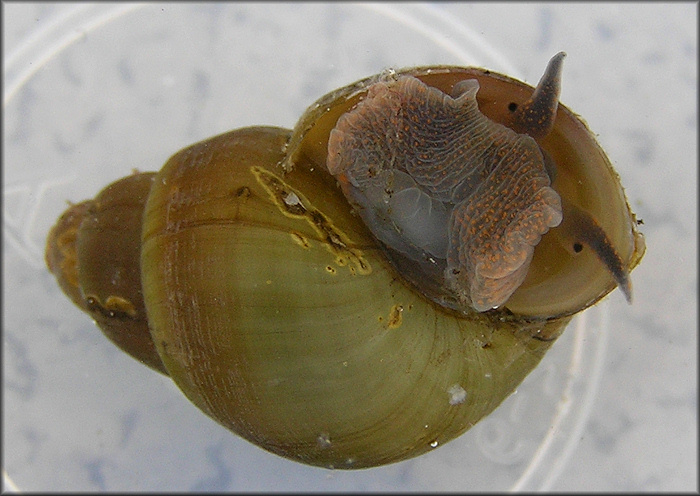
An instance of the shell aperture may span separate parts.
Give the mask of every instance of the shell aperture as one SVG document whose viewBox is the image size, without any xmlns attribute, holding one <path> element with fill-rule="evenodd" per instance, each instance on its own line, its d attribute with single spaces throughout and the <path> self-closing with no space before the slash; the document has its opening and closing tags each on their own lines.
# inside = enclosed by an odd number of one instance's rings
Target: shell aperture
<svg viewBox="0 0 700 496">
<path fill-rule="evenodd" d="M 474 79 L 467 79 L 456 85 L 451 96 L 412 77 L 402 76 L 380 80 L 369 87 L 365 98 L 340 118 L 331 133 L 328 144 L 328 169 L 339 181 L 343 191 L 375 236 L 390 250 L 398 251 L 419 265 L 435 264 L 435 259 L 444 259 L 444 283 L 464 305 L 483 311 L 502 305 L 524 280 L 536 245 L 547 231 L 562 221 L 560 196 L 551 188 L 542 153 L 534 139 L 490 120 L 479 111 L 476 99 L 479 83 Z"/>
</svg>

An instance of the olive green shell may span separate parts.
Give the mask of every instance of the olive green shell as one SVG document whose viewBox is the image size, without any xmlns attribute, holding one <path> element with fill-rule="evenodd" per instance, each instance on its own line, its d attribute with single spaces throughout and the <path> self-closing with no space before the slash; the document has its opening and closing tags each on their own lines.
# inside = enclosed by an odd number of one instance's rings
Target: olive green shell
<svg viewBox="0 0 700 496">
<path fill-rule="evenodd" d="M 108 339 L 124 351 L 148 366 L 162 373 L 167 373 L 157 353 L 148 329 L 148 322 L 141 289 L 140 253 L 141 239 L 141 222 L 144 208 L 155 173 L 135 173 L 105 187 L 94 199 L 71 206 L 60 218 L 49 234 L 45 256 L 48 268 L 55 274 L 62 289 L 74 303 L 93 318 Z"/>
<path fill-rule="evenodd" d="M 47 263 L 66 293 L 83 309 L 91 313 L 112 340 L 119 322 L 130 321 L 143 345 L 120 347 L 157 370 L 167 373 L 193 403 L 222 425 L 266 450 L 307 464 L 348 469 L 370 467 L 412 458 L 454 439 L 496 408 L 525 378 L 564 329 L 571 316 L 603 298 L 616 284 L 592 253 L 571 251 L 571 234 L 578 228 L 565 220 L 541 239 L 525 282 L 501 309 L 464 316 L 438 306 L 418 292 L 421 281 L 398 271 L 396 261 L 389 261 L 324 167 L 328 134 L 341 114 L 358 102 L 372 77 L 326 95 L 308 109 L 293 131 L 269 127 L 239 129 L 192 145 L 175 154 L 156 175 L 139 176 L 104 189 L 102 203 L 121 198 L 105 215 L 95 216 L 91 202 L 71 207 L 52 231 L 47 246 Z M 560 104 L 553 132 L 538 144 L 555 160 L 558 171 L 552 185 L 563 198 L 590 214 L 602 226 L 629 271 L 640 262 L 645 248 L 616 173 L 582 120 Z M 480 69 L 434 67 L 405 70 L 446 92 L 461 79 L 475 76 L 481 84 L 477 97 L 482 113 L 507 126 L 511 109 L 529 98 L 532 88 L 515 80 Z M 115 270 L 141 274 L 126 289 L 108 286 Z M 116 235 L 89 243 L 76 242 L 103 231 L 89 228 L 96 217 Z M 115 224 L 109 214 L 125 206 L 131 213 Z M 130 183 L 139 183 L 133 195 L 125 193 Z M 90 278 L 103 281 L 91 288 Z"/>
<path fill-rule="evenodd" d="M 280 165 L 289 131 L 272 128 L 256 128 L 228 133 L 192 146 L 175 155 L 157 175 L 146 207 L 142 252 L 143 288 L 154 340 L 170 376 L 198 407 L 229 429 L 272 452 L 310 464 L 339 468 L 362 468 L 393 462 L 421 454 L 458 436 L 501 403 L 534 367 L 570 318 L 546 322 L 500 321 L 497 314 L 465 319 L 443 309 L 419 295 L 397 275 L 327 173 L 322 168 L 299 165 L 287 174 Z"/>
</svg>

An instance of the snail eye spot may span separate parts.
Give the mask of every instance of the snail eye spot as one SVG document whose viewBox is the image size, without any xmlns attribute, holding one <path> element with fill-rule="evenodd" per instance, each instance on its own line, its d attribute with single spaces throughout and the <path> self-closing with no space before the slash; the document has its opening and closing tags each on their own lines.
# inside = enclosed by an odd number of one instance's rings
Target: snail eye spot
<svg viewBox="0 0 700 496">
<path fill-rule="evenodd" d="M 518 104 L 514 102 L 510 102 L 508 106 L 508 110 L 511 112 L 515 112 L 517 110 L 518 106 Z"/>
<path fill-rule="evenodd" d="M 577 242 L 573 244 L 573 249 L 575 253 L 580 253 L 583 249 L 583 245 L 580 243 Z"/>
<path fill-rule="evenodd" d="M 463 303 L 482 312 L 503 304 L 524 280 L 536 245 L 547 231 L 562 221 L 560 197 L 551 187 L 542 152 L 534 139 L 490 120 L 479 111 L 476 96 L 480 86 L 476 79 L 462 80 L 453 87 L 451 96 L 416 79 L 404 76 L 392 81 L 381 81 L 370 86 L 364 99 L 352 110 L 340 117 L 329 138 L 327 168 L 334 176 L 348 178 L 340 184 L 346 196 L 352 202 L 374 235 L 392 250 L 407 256 L 419 266 L 425 264 L 426 254 L 445 261 L 444 283 Z"/>
</svg>

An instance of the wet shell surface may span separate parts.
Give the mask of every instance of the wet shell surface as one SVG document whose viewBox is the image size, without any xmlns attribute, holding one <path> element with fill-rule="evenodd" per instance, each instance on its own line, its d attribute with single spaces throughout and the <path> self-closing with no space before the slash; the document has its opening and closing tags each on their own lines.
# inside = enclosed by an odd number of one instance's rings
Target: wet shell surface
<svg viewBox="0 0 700 496">
<path fill-rule="evenodd" d="M 310 107 L 293 130 L 260 126 L 232 131 L 189 146 L 174 155 L 157 174 L 136 174 L 107 187 L 92 203 L 137 206 L 115 226 L 125 234 L 93 243 L 75 241 L 114 229 L 115 220 L 90 202 L 73 206 L 52 230 L 47 246 L 47 261 L 62 287 L 81 308 L 107 320 L 102 329 L 134 324 L 145 345 L 120 347 L 136 358 L 171 377 L 193 403 L 217 422 L 266 450 L 300 462 L 330 468 L 365 468 L 412 458 L 454 439 L 496 408 L 538 363 L 574 314 L 590 306 L 621 284 L 629 294 L 628 273 L 641 259 L 645 248 L 616 173 L 584 123 L 561 104 L 540 106 L 531 86 L 481 68 L 429 67 L 382 73 L 328 94 Z M 422 132 L 423 143 L 436 142 L 453 164 L 479 152 L 495 159 L 467 169 L 439 168 L 432 159 L 411 168 L 427 153 L 408 145 Z M 111 285 L 112 276 L 90 287 L 87 281 L 115 268 L 140 275 L 124 288 Z M 449 139 L 422 128 L 426 120 L 441 121 L 450 130 Z M 478 206 L 515 207 L 499 219 Z M 500 243 L 473 231 L 482 224 L 487 232 L 500 229 Z M 507 282 L 472 284 L 473 273 Z M 114 256 L 102 248 L 103 243 L 124 243 Z M 450 147 L 454 141 L 479 141 L 479 147 Z M 562 55 L 548 69 L 558 80 Z M 472 211 L 483 220 L 470 225 Z M 517 185 L 504 194 L 501 184 Z"/>
</svg>

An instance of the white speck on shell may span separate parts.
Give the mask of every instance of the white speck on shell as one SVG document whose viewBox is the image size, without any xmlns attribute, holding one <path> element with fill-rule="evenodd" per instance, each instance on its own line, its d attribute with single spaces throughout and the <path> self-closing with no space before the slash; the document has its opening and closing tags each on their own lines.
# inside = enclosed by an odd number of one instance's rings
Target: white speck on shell
<svg viewBox="0 0 700 496">
<path fill-rule="evenodd" d="M 323 449 L 330 447 L 332 443 L 331 442 L 330 435 L 327 433 L 323 432 L 318 435 L 317 439 L 317 443 L 320 448 Z"/>
<path fill-rule="evenodd" d="M 450 405 L 457 405 L 462 403 L 466 400 L 467 394 L 466 390 L 465 390 L 458 384 L 454 384 L 446 391 L 449 395 L 449 401 Z"/>
<path fill-rule="evenodd" d="M 301 202 L 298 196 L 293 192 L 289 192 L 283 199 L 286 205 L 289 206 L 294 206 L 300 204 Z"/>
</svg>

